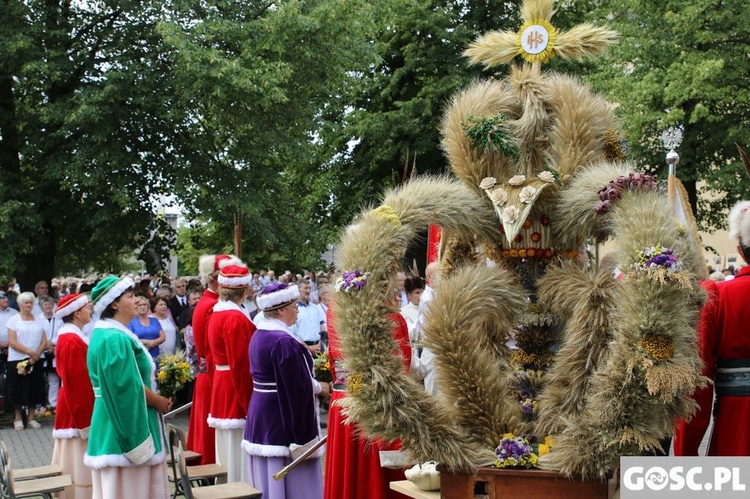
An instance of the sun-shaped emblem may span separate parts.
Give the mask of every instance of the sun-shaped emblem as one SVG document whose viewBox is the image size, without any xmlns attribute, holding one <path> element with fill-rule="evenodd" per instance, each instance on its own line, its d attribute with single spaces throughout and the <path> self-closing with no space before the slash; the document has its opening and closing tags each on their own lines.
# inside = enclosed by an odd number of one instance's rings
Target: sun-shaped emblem
<svg viewBox="0 0 750 499">
<path fill-rule="evenodd" d="M 517 34 L 517 38 L 518 52 L 527 62 L 532 63 L 539 61 L 545 63 L 555 54 L 554 48 L 558 33 L 556 28 L 547 21 L 542 19 L 536 19 L 527 22 L 522 25 Z"/>
</svg>

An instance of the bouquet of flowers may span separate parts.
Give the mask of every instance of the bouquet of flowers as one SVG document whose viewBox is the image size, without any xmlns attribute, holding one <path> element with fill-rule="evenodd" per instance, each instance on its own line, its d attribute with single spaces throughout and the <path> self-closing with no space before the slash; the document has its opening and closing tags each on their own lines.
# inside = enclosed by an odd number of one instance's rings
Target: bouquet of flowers
<svg viewBox="0 0 750 499">
<path fill-rule="evenodd" d="M 314 362 L 315 379 L 319 382 L 331 383 L 333 381 L 329 358 L 327 353 L 320 353 L 315 357 Z"/>
<path fill-rule="evenodd" d="M 542 443 L 535 435 L 527 435 L 515 436 L 511 433 L 507 433 L 502 436 L 500 444 L 496 449 L 496 458 L 495 467 L 501 468 L 514 467 L 522 467 L 531 468 L 537 465 L 539 457 L 549 453 L 552 448 L 555 444 L 551 437 L 547 436 Z"/>
<path fill-rule="evenodd" d="M 186 359 L 184 351 L 178 351 L 171 355 L 163 354 L 157 358 L 158 369 L 157 374 L 157 380 L 159 384 L 159 393 L 165 397 L 170 398 L 182 388 L 186 383 L 194 380 L 194 376 L 190 365 Z"/>
<path fill-rule="evenodd" d="M 33 370 L 34 365 L 29 362 L 29 359 L 27 359 L 20 361 L 17 365 L 17 371 L 19 375 L 26 375 L 30 374 Z"/>
</svg>

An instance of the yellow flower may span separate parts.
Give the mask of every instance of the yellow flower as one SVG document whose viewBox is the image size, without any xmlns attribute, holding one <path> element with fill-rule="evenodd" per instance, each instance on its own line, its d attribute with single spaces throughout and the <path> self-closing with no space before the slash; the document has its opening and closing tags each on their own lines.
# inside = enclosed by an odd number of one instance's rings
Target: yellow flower
<svg viewBox="0 0 750 499">
<path fill-rule="evenodd" d="M 504 439 L 511 439 L 515 438 L 513 434 L 514 433 L 504 433 L 501 438 Z"/>
<path fill-rule="evenodd" d="M 387 205 L 382 205 L 374 210 L 374 214 L 379 218 L 390 222 L 399 227 L 401 227 L 401 222 L 399 217 L 396 211 L 391 207 Z"/>
<path fill-rule="evenodd" d="M 157 379 L 158 381 L 162 382 L 166 381 L 167 377 L 167 372 L 162 370 L 158 372 Z"/>
<path fill-rule="evenodd" d="M 548 445 L 544 444 L 539 444 L 538 448 L 539 454 L 540 457 L 545 455 L 549 453 L 550 451 L 550 449 Z"/>
<path fill-rule="evenodd" d="M 556 442 L 553 437 L 548 435 L 549 436 L 546 436 L 544 440 L 544 444 L 550 448 L 554 448 L 556 446 Z"/>
</svg>

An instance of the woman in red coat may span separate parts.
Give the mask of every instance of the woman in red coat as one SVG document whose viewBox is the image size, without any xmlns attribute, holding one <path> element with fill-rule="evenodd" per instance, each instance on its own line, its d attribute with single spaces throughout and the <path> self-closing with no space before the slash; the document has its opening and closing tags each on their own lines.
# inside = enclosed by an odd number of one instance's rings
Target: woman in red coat
<svg viewBox="0 0 750 499">
<path fill-rule="evenodd" d="M 330 401 L 325 472 L 324 499 L 381 499 L 406 497 L 389 489 L 389 482 L 405 479 L 403 470 L 383 469 L 380 464 L 379 451 L 388 450 L 399 450 L 401 446 L 400 441 L 388 443 L 378 440 L 368 440 L 361 435 L 356 425 L 347 424 L 338 401 L 346 397 L 346 380 L 349 374 L 345 370 L 338 337 L 335 327 L 335 302 L 327 311 L 327 323 L 329 339 L 329 357 L 334 383 Z M 411 349 L 407 324 L 400 313 L 394 313 L 389 316 L 394 325 L 393 335 L 402 355 L 404 368 L 408 370 L 411 362 Z"/>
<path fill-rule="evenodd" d="M 750 335 L 748 329 L 750 316 L 750 267 L 745 266 L 733 280 L 716 283 L 708 281 L 702 285 L 708 292 L 708 300 L 701 315 L 699 341 L 704 367 L 702 374 L 712 379 L 713 384 L 695 391 L 694 397 L 700 408 L 690 423 L 682 423 L 678 429 L 675 441 L 675 455 L 697 456 L 699 446 L 709 425 L 715 393 L 714 424 L 708 451 L 709 456 L 750 456 Z M 731 211 L 729 217 L 729 236 L 738 242 L 738 251 L 746 263 L 750 260 L 750 201 L 741 201 Z"/>
<path fill-rule="evenodd" d="M 208 331 L 208 339 L 214 366 L 210 412 L 208 418 L 208 425 L 215 429 L 216 451 L 217 462 L 228 470 L 228 482 L 247 481 L 247 467 L 243 461 L 245 454 L 241 449 L 244 433 L 248 408 L 253 388 L 248 352 L 249 343 L 256 329 L 245 309 L 240 307 L 247 297 L 252 276 L 246 267 L 238 265 L 228 265 L 222 269 L 219 277 L 220 299 L 214 307 Z"/>
<path fill-rule="evenodd" d="M 58 375 L 62 383 L 59 392 L 53 432 L 54 444 L 52 464 L 59 464 L 63 472 L 71 476 L 72 484 L 57 495 L 63 499 L 87 499 L 92 497 L 92 476 L 90 468 L 84 465 L 84 455 L 87 449 L 87 441 L 94 403 L 94 395 L 87 367 L 88 338 L 82 333 L 82 328 L 91 321 L 92 309 L 88 295 L 70 294 L 60 300 L 55 316 L 64 323 L 58 331 L 58 338 L 55 354 Z"/>
</svg>

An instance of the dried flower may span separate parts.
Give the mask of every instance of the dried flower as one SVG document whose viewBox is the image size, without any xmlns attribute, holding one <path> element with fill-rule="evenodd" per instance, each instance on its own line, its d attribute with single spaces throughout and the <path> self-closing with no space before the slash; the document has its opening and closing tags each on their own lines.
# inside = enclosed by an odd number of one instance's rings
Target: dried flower
<svg viewBox="0 0 750 499">
<path fill-rule="evenodd" d="M 555 177 L 553 173 L 547 170 L 544 170 L 537 175 L 538 178 L 545 182 L 550 183 L 554 183 L 555 181 Z"/>
<path fill-rule="evenodd" d="M 502 439 L 495 451 L 496 456 L 495 467 L 501 468 L 514 467 L 525 467 L 529 468 L 535 466 L 538 461 L 538 457 L 533 451 L 528 439 L 521 436 L 515 437 L 511 434 L 504 434 Z"/>
<path fill-rule="evenodd" d="M 490 192 L 489 195 L 490 200 L 497 206 L 502 206 L 506 203 L 508 196 L 507 191 L 501 188 L 497 188 Z"/>
<path fill-rule="evenodd" d="M 668 359 L 672 357 L 674 353 L 674 347 L 672 339 L 668 337 L 653 335 L 647 335 L 645 338 L 639 341 L 639 345 L 644 348 L 645 351 L 654 362 L 660 362 Z"/>
<path fill-rule="evenodd" d="M 515 186 L 519 186 L 523 184 L 526 180 L 526 177 L 523 175 L 516 175 L 512 177 L 506 182 L 510 185 Z"/>
<path fill-rule="evenodd" d="M 502 216 L 502 220 L 506 223 L 514 223 L 518 218 L 520 211 L 515 205 L 511 205 L 504 208 Z"/>
<path fill-rule="evenodd" d="M 382 205 L 374 210 L 374 214 L 379 218 L 390 222 L 399 227 L 401 226 L 401 222 L 399 217 L 396 211 L 391 207 L 387 205 Z"/>
<path fill-rule="evenodd" d="M 495 177 L 486 177 L 480 182 L 479 186 L 481 189 L 486 190 L 491 188 L 496 185 L 497 182 Z"/>
<path fill-rule="evenodd" d="M 349 272 L 344 272 L 341 277 L 338 278 L 334 286 L 335 291 L 342 291 L 346 292 L 362 290 L 367 283 L 368 278 L 370 274 L 369 272 L 363 273 L 356 269 L 355 271 Z"/>
<path fill-rule="evenodd" d="M 537 192 L 536 188 L 532 186 L 525 186 L 520 192 L 519 197 L 522 202 L 527 204 L 532 202 Z"/>
</svg>

